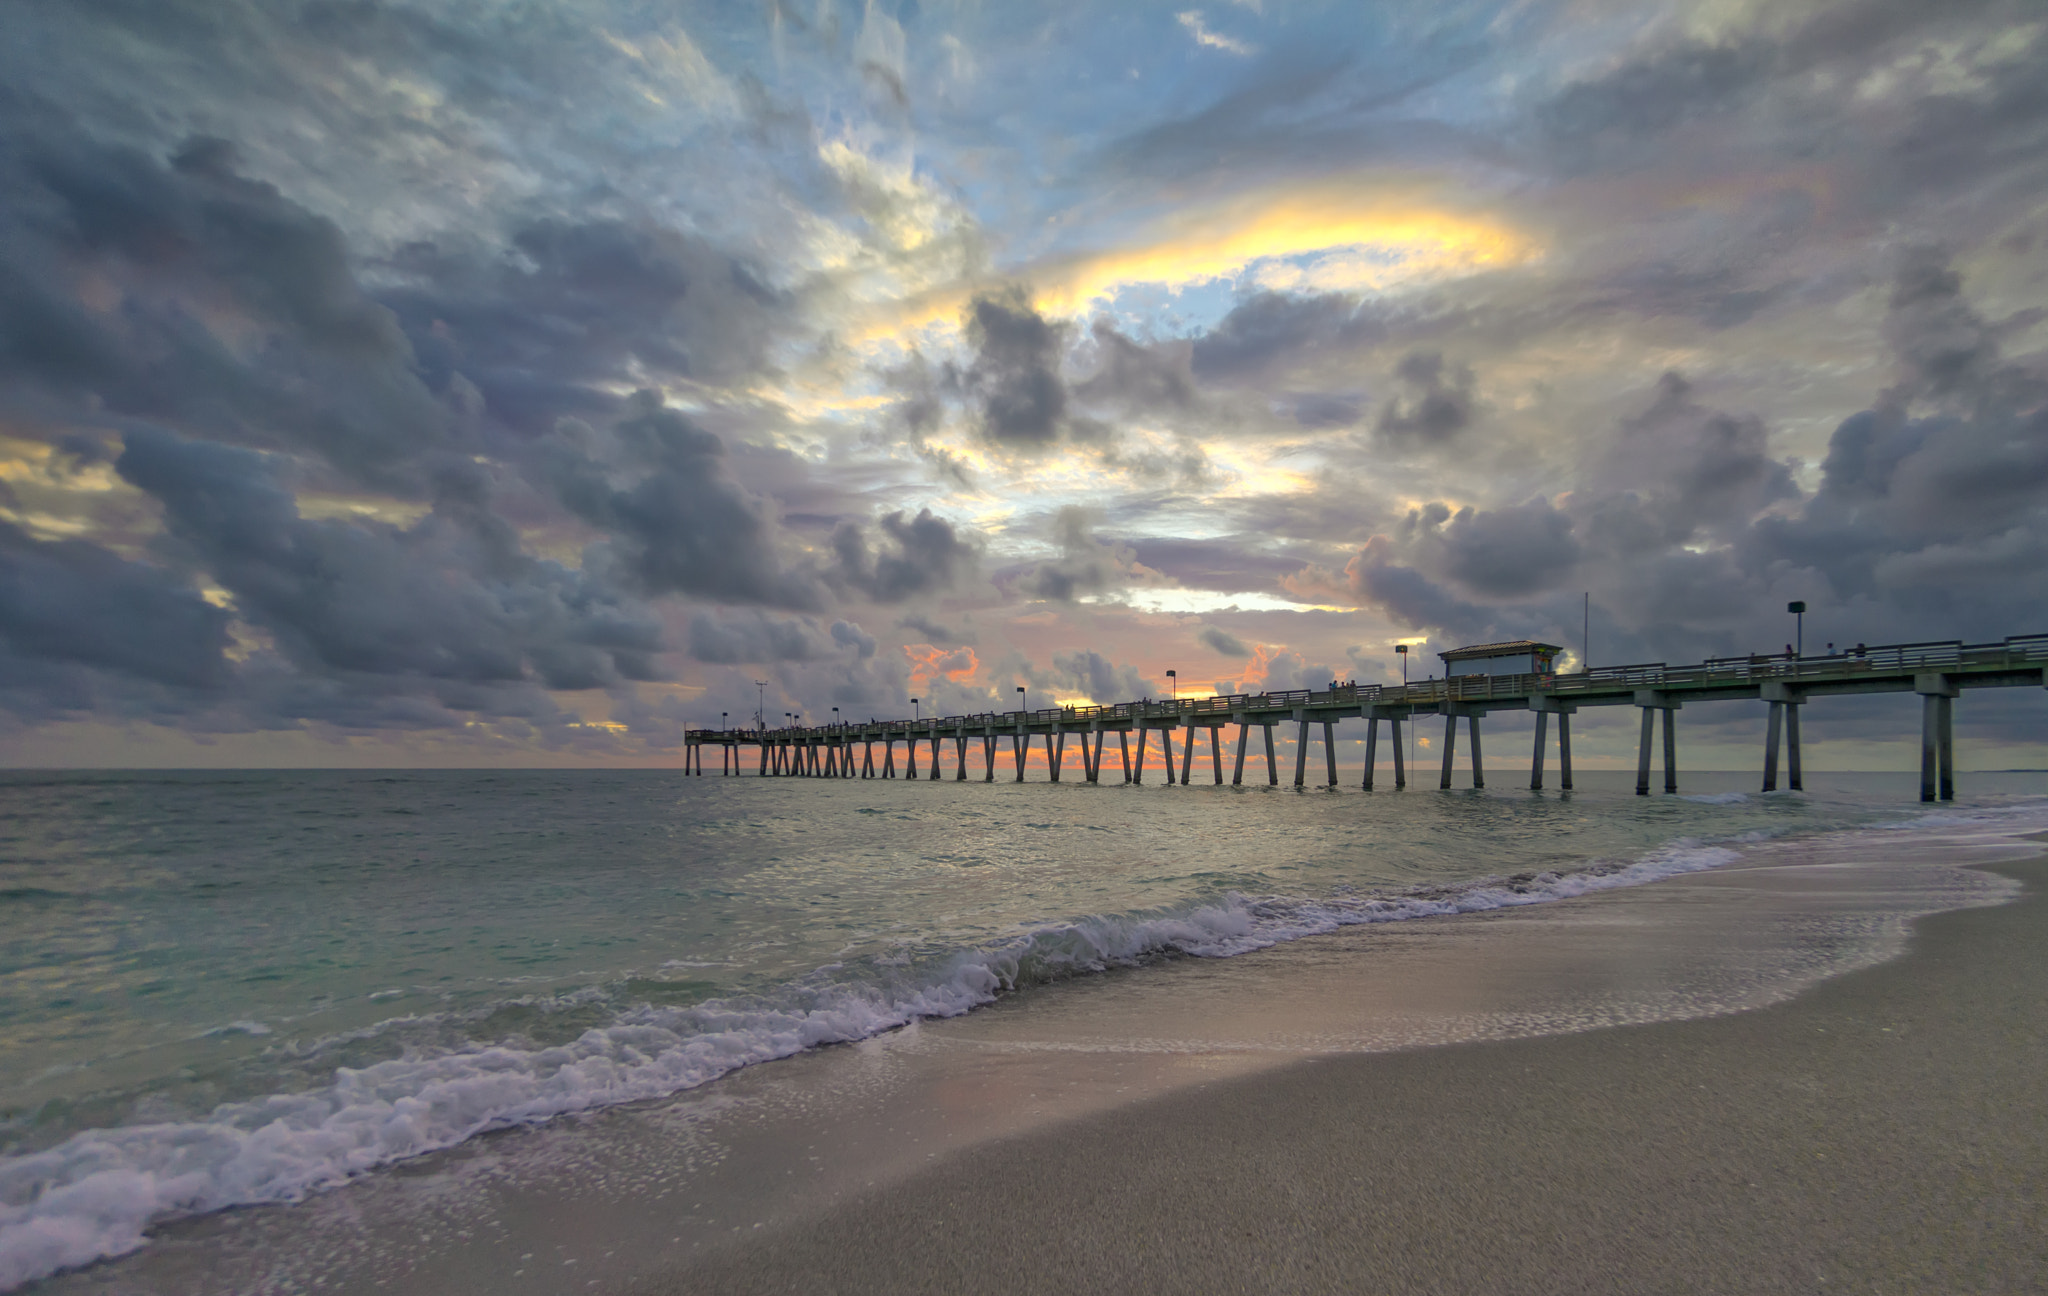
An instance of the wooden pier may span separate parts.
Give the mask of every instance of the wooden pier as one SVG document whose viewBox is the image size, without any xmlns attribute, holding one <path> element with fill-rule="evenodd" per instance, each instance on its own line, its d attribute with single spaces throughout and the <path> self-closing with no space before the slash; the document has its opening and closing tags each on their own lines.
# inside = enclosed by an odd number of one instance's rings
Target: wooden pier
<svg viewBox="0 0 2048 1296">
<path fill-rule="evenodd" d="M 1407 786 L 1402 725 L 1440 716 L 1444 721 L 1439 788 L 1450 788 L 1460 719 L 1465 721 L 1472 787 L 1485 787 L 1480 721 L 1494 711 L 1527 710 L 1536 714 L 1529 788 L 1543 789 L 1550 718 L 1556 717 L 1559 788 L 1572 789 L 1570 719 L 1581 707 L 1636 706 L 1641 712 L 1636 792 L 1650 793 L 1653 743 L 1661 714 L 1662 790 L 1678 791 L 1676 713 L 1688 702 L 1761 701 L 1767 704 L 1762 791 L 1778 789 L 1781 753 L 1787 789 L 1801 789 L 1800 710 L 1810 699 L 1859 693 L 1911 693 L 1922 698 L 1921 800 L 1952 800 L 1954 793 L 1953 702 L 1966 689 L 2048 687 L 2048 635 L 2025 635 L 1990 644 L 1939 642 L 1868 647 L 1816 657 L 1742 657 L 1678 666 L 1655 663 L 1597 669 L 1577 674 L 1468 675 L 1401 685 L 1340 685 L 1324 692 L 1307 690 L 805 727 L 686 731 L 685 772 L 702 775 L 705 748 L 720 749 L 724 774 L 741 774 L 743 748 L 757 748 L 757 776 L 897 778 L 897 744 L 903 744 L 901 778 L 968 781 L 973 744 L 980 781 L 994 782 L 1004 740 L 1016 781 L 1022 782 L 1033 742 L 1044 739 L 1050 782 L 1061 782 L 1070 742 L 1077 747 L 1082 781 L 1100 783 L 1107 738 L 1113 733 L 1124 783 L 1143 783 L 1145 751 L 1156 733 L 1174 782 L 1174 735 L 1182 734 L 1177 782 L 1189 783 L 1203 730 L 1212 780 L 1223 783 L 1225 728 L 1236 727 L 1231 784 L 1242 784 L 1252 729 L 1259 729 L 1268 785 L 1280 783 L 1273 730 L 1284 723 L 1298 726 L 1292 785 L 1304 788 L 1313 728 L 1319 725 L 1328 787 L 1338 784 L 1334 726 L 1347 719 L 1364 719 L 1366 752 L 1362 787 L 1373 789 L 1382 721 L 1392 744 L 1394 788 Z M 947 743 L 952 745 L 950 777 L 944 770 Z M 929 757 L 920 775 L 920 754 L 928 744 Z"/>
</svg>

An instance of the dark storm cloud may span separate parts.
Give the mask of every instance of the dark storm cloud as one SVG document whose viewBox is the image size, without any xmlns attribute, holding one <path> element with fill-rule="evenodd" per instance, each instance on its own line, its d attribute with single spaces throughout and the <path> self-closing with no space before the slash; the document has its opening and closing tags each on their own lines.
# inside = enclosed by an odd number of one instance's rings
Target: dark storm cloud
<svg viewBox="0 0 2048 1296">
<path fill-rule="evenodd" d="M 1900 257 L 1885 330 L 1900 382 L 1874 407 L 1843 420 L 1831 438 L 1820 488 L 1797 517 L 1764 518 L 1743 541 L 1740 552 L 1748 570 L 1795 569 L 1827 589 L 1831 602 L 1856 608 L 1866 627 L 1857 637 L 1920 637 L 1933 624 L 1976 638 L 2030 630 L 2048 593 L 2048 444 L 2048 377 L 2034 360 L 2004 358 L 1994 329 L 1968 301 L 1959 278 L 1936 252 L 1914 248 Z"/>
<path fill-rule="evenodd" d="M 655 375 L 712 384 L 729 383 L 759 371 L 769 347 L 789 325 L 792 302 L 766 286 L 760 272 L 690 233 L 617 218 L 571 221 L 553 218 L 530 222 L 514 231 L 507 250 L 446 250 L 427 243 L 402 250 L 391 263 L 405 284 L 381 295 L 399 314 L 430 375 L 462 374 L 481 389 L 494 415 L 515 427 L 545 431 L 559 415 L 609 412 L 615 403 L 608 390 Z"/>
<path fill-rule="evenodd" d="M 1474 375 L 1468 366 L 1447 362 L 1439 352 L 1418 351 L 1406 355 L 1396 366 L 1395 375 L 1402 388 L 1402 394 L 1384 403 L 1375 428 L 1380 438 L 1391 442 L 1433 445 L 1448 441 L 1469 426 L 1474 416 Z"/>
<path fill-rule="evenodd" d="M 228 613 L 206 602 L 196 590 L 161 568 L 125 560 L 97 545 L 83 540 L 39 541 L 5 521 L 0 521 L 0 644 L 8 655 L 117 671 L 165 685 L 207 689 L 227 682 Z"/>
<path fill-rule="evenodd" d="M 1637 57 L 1596 78 L 1573 83 L 1538 108 L 1535 118 L 1550 144 L 1569 168 L 1582 170 L 1656 158 L 1657 139 L 1686 122 L 1745 107 L 1747 91 L 1766 78 L 1778 61 L 1776 49 L 1759 41 L 1744 41 L 1725 44 L 1684 41 Z"/>
<path fill-rule="evenodd" d="M 240 173 L 231 146 L 213 138 L 189 141 L 166 164 L 131 150 L 97 144 L 41 117 L 29 122 L 19 104 L 0 104 L 0 182 L 12 197 L 0 219 L 0 390 L 17 404 L 37 398 L 76 407 L 95 422 L 113 416 L 169 421 L 216 438 L 314 451 L 363 480 L 389 484 L 398 478 L 396 465 L 432 451 L 448 441 L 448 413 L 417 375 L 413 351 L 393 314 L 361 292 L 350 267 L 344 238 L 335 226 Z M 81 284 L 99 284 L 100 302 L 90 307 L 78 294 Z"/>
<path fill-rule="evenodd" d="M 1390 543 L 1377 536 L 1349 564 L 1344 575 L 1351 590 L 1363 604 L 1376 607 L 1398 624 L 1413 628 L 1430 627 L 1462 632 L 1485 623 L 1487 616 L 1485 610 L 1462 599 L 1415 568 L 1396 561 Z"/>
<path fill-rule="evenodd" d="M 566 509 L 610 534 L 596 555 L 598 569 L 611 571 L 649 595 L 685 593 L 726 602 L 808 610 L 823 606 L 824 591 L 817 577 L 782 562 L 771 503 L 743 489 L 726 471 L 723 441 L 663 404 L 659 394 L 643 390 L 627 402 L 627 416 L 611 429 L 626 468 L 618 473 L 571 434 L 556 436 L 537 471 Z"/>
<path fill-rule="evenodd" d="M 897 623 L 898 628 L 907 630 L 921 637 L 922 641 L 939 648 L 949 648 L 971 645 L 977 642 L 977 637 L 970 632 L 959 631 L 921 614 L 915 614 L 901 618 Z"/>
<path fill-rule="evenodd" d="M 1120 410 L 1137 413 L 1186 410 L 1197 402 L 1194 382 L 1189 371 L 1186 344 L 1144 345 L 1122 334 L 1106 319 L 1097 319 L 1090 328 L 1097 371 L 1071 389 L 1075 399 L 1083 403 L 1108 405 Z"/>
<path fill-rule="evenodd" d="M 1219 540 L 1166 537 L 1137 537 L 1128 544 L 1137 562 L 1187 587 L 1232 593 L 1269 589 L 1276 579 L 1300 568 L 1300 560 L 1268 552 L 1250 536 L 1229 540 Z"/>
<path fill-rule="evenodd" d="M 876 552 L 859 526 L 847 522 L 835 530 L 832 539 L 835 560 L 827 578 L 838 587 L 857 591 L 878 602 L 892 603 L 948 589 L 974 569 L 979 547 L 959 534 L 953 524 L 924 508 L 908 519 L 900 509 L 881 516 L 876 525 L 885 544 Z"/>
<path fill-rule="evenodd" d="M 1602 457 L 1593 480 L 1628 490 L 1628 503 L 1609 497 L 1582 505 L 1605 523 L 1593 533 L 1616 556 L 1640 552 L 1645 539 L 1655 536 L 1659 547 L 1680 544 L 1701 535 L 1725 537 L 1749 525 L 1762 510 L 1777 502 L 1796 500 L 1800 494 L 1786 465 L 1769 457 L 1769 434 L 1759 417 L 1733 415 L 1707 407 L 1695 399 L 1690 382 L 1676 372 L 1662 375 L 1647 409 L 1622 421 L 1617 439 Z M 1615 531 L 1627 516 L 1636 531 Z"/>
<path fill-rule="evenodd" d="M 697 660 L 716 664 L 762 664 L 780 662 L 811 662 L 837 657 L 850 650 L 859 659 L 873 658 L 878 644 L 856 624 L 839 619 L 824 627 L 810 617 L 776 617 L 757 611 L 739 616 L 723 617 L 701 612 L 692 617 L 689 629 L 689 654 Z"/>
<path fill-rule="evenodd" d="M 1441 532 L 1449 575 L 1477 594 L 1501 597 L 1523 596 L 1558 585 L 1571 576 L 1581 550 L 1572 535 L 1572 520 L 1543 500 L 1490 511 L 1461 510 Z"/>
<path fill-rule="evenodd" d="M 1196 634 L 1197 641 L 1222 655 L 1237 658 L 1247 658 L 1252 656 L 1252 649 L 1235 636 L 1214 626 L 1205 626 Z"/>
<path fill-rule="evenodd" d="M 1061 552 L 1057 559 L 1034 566 L 1017 587 L 1028 596 L 1060 602 L 1071 602 L 1085 595 L 1108 593 L 1125 588 L 1144 575 L 1148 575 L 1136 561 L 1134 552 L 1127 546 L 1098 537 L 1093 530 L 1097 516 L 1081 506 L 1067 506 L 1058 510 L 1051 519 L 1050 536 Z"/>
<path fill-rule="evenodd" d="M 1415 159 L 1482 152 L 1485 146 L 1459 129 L 1424 115 L 1398 111 L 1404 103 L 1476 64 L 1488 51 L 1487 43 L 1455 32 L 1447 24 L 1433 27 L 1419 42 L 1404 46 L 1398 64 L 1359 50 L 1336 52 L 1326 39 L 1295 39 L 1259 57 L 1245 76 L 1223 80 L 1220 92 L 1197 109 L 1113 138 L 1090 163 L 1092 173 L 1117 184 L 1138 176 L 1174 179 L 1223 173 L 1237 177 L 1348 169 Z"/>
<path fill-rule="evenodd" d="M 2039 32 L 2027 32 L 2021 6 L 1989 0 L 1931 6 L 1904 0 L 1852 0 L 1811 9 L 1766 32 L 1737 33 L 1718 39 L 1654 39 L 1594 75 L 1556 87 L 1530 108 L 1541 152 L 1566 174 L 1632 171 L 1696 164 L 1703 150 L 1832 160 L 1840 169 L 1830 186 L 1835 204 L 1872 215 L 1948 198 L 1996 176 L 2003 187 L 2048 176 L 2048 91 L 2038 73 Z M 1963 78 L 1937 78 L 1927 50 L 1936 44 L 1974 63 Z M 1950 204 L 1954 214 L 1974 221 L 1981 213 Z M 1982 58 L 1988 48 L 2002 45 L 2009 56 Z"/>
<path fill-rule="evenodd" d="M 1297 356 L 1308 344 L 1334 336 L 1353 312 L 1355 303 L 1344 295 L 1328 294 L 1301 297 L 1271 292 L 1259 292 L 1238 303 L 1217 325 L 1193 341 L 1191 356 L 1192 373 L 1206 381 L 1230 381 L 1256 377 L 1277 363 Z"/>
<path fill-rule="evenodd" d="M 589 688 L 624 677 L 648 678 L 659 632 L 646 613 L 553 564 L 523 558 L 496 528 L 463 525 L 459 503 L 403 529 L 378 523 L 304 519 L 263 456 L 250 450 L 182 440 L 166 432 L 129 432 L 117 468 L 123 478 L 162 502 L 168 534 L 234 596 L 237 614 L 273 637 L 283 655 L 301 670 L 325 674 L 406 676 L 476 685 L 505 685 L 536 677 L 549 688 Z"/>
<path fill-rule="evenodd" d="M 1356 423 L 1362 415 L 1362 402 L 1354 396 L 1330 393 L 1299 393 L 1292 398 L 1292 417 L 1300 427 L 1315 430 L 1350 427 Z"/>
<path fill-rule="evenodd" d="M 1069 685 L 1100 705 L 1151 695 L 1154 686 L 1131 665 L 1118 665 L 1093 649 L 1054 655 L 1049 685 Z"/>
<path fill-rule="evenodd" d="M 978 403 L 982 433 L 992 442 L 1024 449 L 1049 445 L 1061 435 L 1069 395 L 1059 369 L 1065 345 L 1065 326 L 1038 314 L 1020 288 L 1001 293 L 976 296 L 969 308 L 965 329 L 976 354 L 964 382 Z"/>
</svg>

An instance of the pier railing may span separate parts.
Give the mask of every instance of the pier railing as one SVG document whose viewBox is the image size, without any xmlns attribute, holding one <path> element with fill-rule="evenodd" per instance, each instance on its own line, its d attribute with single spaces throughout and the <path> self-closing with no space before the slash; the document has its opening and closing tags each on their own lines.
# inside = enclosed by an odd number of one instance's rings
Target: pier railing
<svg viewBox="0 0 2048 1296">
<path fill-rule="evenodd" d="M 1467 675 L 1401 684 L 1339 684 L 1324 690 L 1297 689 L 1179 699 L 1148 699 L 1105 705 L 1078 705 L 912 719 L 849 721 L 823 726 L 783 726 L 765 729 L 690 730 L 689 742 L 833 741 L 842 737 L 875 739 L 1012 733 L 1025 728 L 1191 719 L 1216 721 L 1250 715 L 1263 720 L 1300 709 L 1363 706 L 1427 708 L 1445 703 L 1476 703 L 1544 696 L 1568 699 L 1649 690 L 1664 692 L 1765 683 L 1827 683 L 1929 672 L 2022 669 L 2048 662 L 2048 633 L 1973 645 L 1954 640 L 1863 647 L 1814 656 L 1758 655 L 1708 659 L 1698 664 L 1675 666 L 1659 662 L 1600 667 L 1572 674 Z"/>
</svg>

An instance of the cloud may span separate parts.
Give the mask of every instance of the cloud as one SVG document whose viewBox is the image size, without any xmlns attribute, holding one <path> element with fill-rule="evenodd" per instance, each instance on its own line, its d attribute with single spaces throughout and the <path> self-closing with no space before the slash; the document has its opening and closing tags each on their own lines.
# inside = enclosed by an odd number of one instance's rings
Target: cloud
<svg viewBox="0 0 2048 1296">
<path fill-rule="evenodd" d="M 1197 641 L 1224 656 L 1241 658 L 1250 657 L 1253 651 L 1241 640 L 1215 626 L 1205 626 L 1196 634 Z"/>
<path fill-rule="evenodd" d="M 715 616 L 707 611 L 694 614 L 689 625 L 689 653 L 698 661 L 720 664 L 758 664 L 780 662 L 810 662 L 834 656 L 850 646 L 862 657 L 873 656 L 874 641 L 848 622 L 834 622 L 828 630 L 810 617 L 775 617 L 758 610 L 737 616 Z"/>
<path fill-rule="evenodd" d="M 1695 399 L 1692 386 L 1682 375 L 1667 371 L 1658 381 L 1649 407 L 1620 421 L 1619 435 L 1595 467 L 1582 508 L 1601 518 L 1591 537 L 1614 555 L 1636 552 L 1653 537 L 1659 545 L 1678 545 L 1701 535 L 1723 538 L 1749 525 L 1764 508 L 1800 497 L 1787 466 L 1769 457 L 1769 433 L 1757 416 L 1734 416 L 1705 406 Z M 1629 492 L 1628 500 L 1594 500 L 1597 490 Z"/>
<path fill-rule="evenodd" d="M 1303 297 L 1264 291 L 1252 294 L 1232 308 L 1217 325 L 1195 339 L 1190 355 L 1193 374 L 1207 381 L 1225 381 L 1255 376 L 1297 353 L 1311 341 L 1329 335 L 1349 316 L 1354 303 L 1334 293 Z"/>
<path fill-rule="evenodd" d="M 554 564 L 521 557 L 500 527 L 470 511 L 457 495 L 412 527 L 304 518 L 262 454 L 141 429 L 128 433 L 116 470 L 163 505 L 167 530 L 233 597 L 236 615 L 272 636 L 281 652 L 299 669 L 320 674 L 394 676 L 482 685 L 518 684 L 534 677 L 550 688 L 577 689 L 654 676 L 650 656 L 660 648 L 658 629 L 644 609 Z"/>
<path fill-rule="evenodd" d="M 975 297 L 970 306 L 965 329 L 977 355 L 964 380 L 979 402 L 983 436 L 1001 446 L 1030 449 L 1048 446 L 1059 438 L 1066 411 L 1068 391 L 1059 371 L 1065 344 L 1064 327 L 1037 313 L 1020 287 Z"/>
<path fill-rule="evenodd" d="M 832 535 L 835 563 L 828 577 L 836 585 L 858 591 L 878 602 L 892 603 L 948 589 L 972 570 L 977 560 L 977 545 L 962 537 L 952 524 L 925 508 L 908 520 L 900 509 L 881 516 L 876 525 L 890 547 L 873 553 L 862 530 L 852 523 L 842 524 Z"/>
<path fill-rule="evenodd" d="M 767 285 L 762 272 L 695 235 L 642 218 L 607 216 L 572 220 L 557 217 L 535 218 L 513 229 L 504 248 L 461 241 L 413 243 L 397 250 L 383 269 L 397 281 L 381 295 L 399 316 L 429 378 L 440 383 L 458 372 L 479 388 L 493 417 L 514 428 L 543 433 L 561 416 L 606 417 L 618 406 L 612 392 L 662 379 L 717 386 L 745 382 L 766 366 L 769 350 L 791 327 L 792 301 Z"/>
<path fill-rule="evenodd" d="M 1051 534 L 1060 551 L 1060 558 L 1034 566 L 1018 587 L 1029 596 L 1067 603 L 1084 596 L 1114 593 L 1135 584 L 1159 584 L 1159 574 L 1141 565 L 1129 547 L 1098 538 L 1092 531 L 1098 517 L 1082 506 L 1065 506 L 1052 517 Z"/>
<path fill-rule="evenodd" d="M 116 671 L 162 685 L 211 690 L 228 681 L 229 615 L 166 569 L 126 560 L 91 542 L 80 540 L 39 541 L 13 525 L 0 520 L 0 652 L 7 656 Z"/>
<path fill-rule="evenodd" d="M 1215 32 L 1209 29 L 1201 11 L 1191 10 L 1178 12 L 1175 19 L 1190 35 L 1198 45 L 1240 56 L 1249 56 L 1257 51 L 1247 43 Z"/>
<path fill-rule="evenodd" d="M 17 409 L 55 401 L 94 425 L 118 416 L 174 423 L 222 440 L 311 450 L 363 481 L 392 485 L 406 480 L 401 466 L 450 444 L 449 411 L 418 377 L 415 353 L 393 313 L 360 290 L 341 230 L 263 183 L 243 177 L 233 146 L 207 136 L 189 140 L 165 163 L 131 149 L 98 144 L 60 127 L 30 128 L 9 105 L 0 105 L 0 185 L 15 196 L 0 225 L 0 383 Z"/>
<path fill-rule="evenodd" d="M 1394 374 L 1404 389 L 1404 396 L 1391 399 L 1383 406 L 1375 428 L 1381 439 L 1388 442 L 1433 445 L 1448 441 L 1469 426 L 1474 414 L 1474 376 L 1468 367 L 1447 363 L 1439 352 L 1416 351 L 1404 356 Z"/>
<path fill-rule="evenodd" d="M 1071 688 L 1099 706 L 1151 696 L 1155 687 L 1134 666 L 1117 664 L 1093 649 L 1054 655 L 1052 662 L 1052 676 L 1055 684 Z"/>
<path fill-rule="evenodd" d="M 723 441 L 664 404 L 657 392 L 639 391 L 627 403 L 627 416 L 610 430 L 628 470 L 623 479 L 588 449 L 589 438 L 569 429 L 555 435 L 542 455 L 536 472 L 566 509 L 610 535 L 593 549 L 590 562 L 597 570 L 613 573 L 648 595 L 684 593 L 727 602 L 814 611 L 824 605 L 824 590 L 817 576 L 782 560 L 772 503 L 740 487 L 726 471 Z"/>
<path fill-rule="evenodd" d="M 960 631 L 939 623 L 921 614 L 914 614 L 901 618 L 897 623 L 898 628 L 908 630 L 922 637 L 924 642 L 942 648 L 947 648 L 973 644 L 977 640 L 971 631 Z"/>
<path fill-rule="evenodd" d="M 1448 574 L 1474 593 L 1498 597 L 1523 596 L 1561 584 L 1572 576 L 1581 551 L 1572 534 L 1572 520 L 1542 499 L 1523 505 L 1488 511 L 1460 510 L 1442 532 Z"/>
<path fill-rule="evenodd" d="M 1098 319 L 1091 326 L 1090 335 L 1096 362 L 1096 372 L 1072 388 L 1073 397 L 1083 404 L 1106 405 L 1131 413 L 1186 411 L 1196 404 L 1197 396 L 1187 360 L 1188 350 L 1184 343 L 1145 347 L 1117 330 L 1107 319 Z"/>
</svg>

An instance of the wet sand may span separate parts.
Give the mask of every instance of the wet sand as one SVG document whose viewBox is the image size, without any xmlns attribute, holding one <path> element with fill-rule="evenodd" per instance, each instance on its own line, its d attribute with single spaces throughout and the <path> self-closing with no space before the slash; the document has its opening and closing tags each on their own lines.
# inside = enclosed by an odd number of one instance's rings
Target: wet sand
<svg viewBox="0 0 2048 1296">
<path fill-rule="evenodd" d="M 1815 1292 L 2023 1292 L 2048 1288 L 2048 864 L 1994 865 L 2028 887 L 2018 902 L 1921 918 L 1906 957 L 1827 981 L 1792 1001 L 1738 1015 L 1393 1053 L 1324 1057 L 1176 1093 L 969 1150 L 777 1235 L 630 1286 L 635 1293 L 730 1292 Z"/>
<path fill-rule="evenodd" d="M 1727 867 L 1530 908 L 1346 930 L 1227 960 L 1189 959 L 1022 992 L 978 1013 L 749 1069 L 673 1098 L 481 1138 L 287 1207 L 239 1211 L 165 1226 L 143 1252 L 51 1281 L 42 1293 L 275 1292 L 503 1293 L 1289 1291 L 2022 1291 L 2048 1270 L 2043 1166 L 2048 1166 L 2048 904 L 2038 847 L 1983 828 L 1763 844 Z"/>
</svg>

